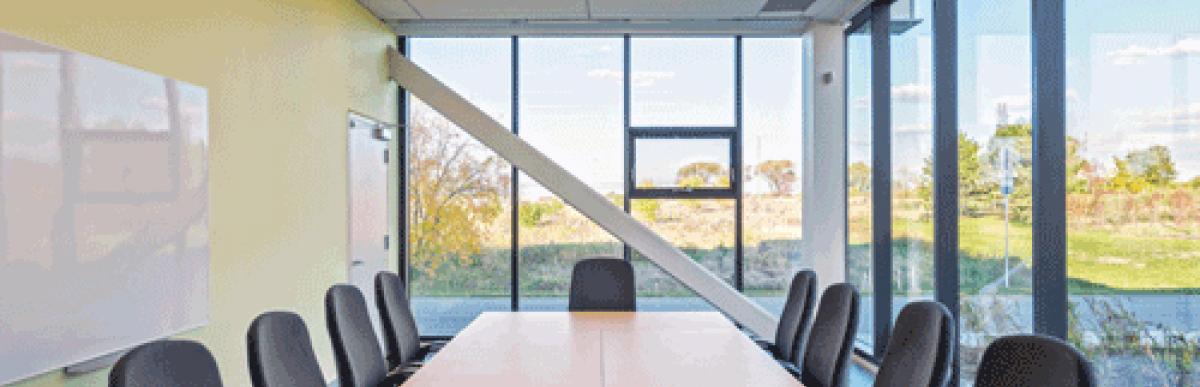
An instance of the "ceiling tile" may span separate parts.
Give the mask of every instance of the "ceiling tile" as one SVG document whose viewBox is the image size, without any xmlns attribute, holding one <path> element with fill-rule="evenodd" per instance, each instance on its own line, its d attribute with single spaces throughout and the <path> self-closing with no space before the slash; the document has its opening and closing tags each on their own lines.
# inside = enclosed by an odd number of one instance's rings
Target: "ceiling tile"
<svg viewBox="0 0 1200 387">
<path fill-rule="evenodd" d="M 427 19 L 583 19 L 587 18 L 586 0 L 408 0 L 421 16 Z"/>
<path fill-rule="evenodd" d="M 748 18 L 755 17 L 767 0 L 590 0 L 593 18 L 666 19 L 686 19 L 690 18 L 713 19 Z"/>
<path fill-rule="evenodd" d="M 416 19 L 420 17 L 408 5 L 404 0 L 359 0 L 360 3 L 369 10 L 377 17 L 384 20 L 401 19 Z"/>
</svg>

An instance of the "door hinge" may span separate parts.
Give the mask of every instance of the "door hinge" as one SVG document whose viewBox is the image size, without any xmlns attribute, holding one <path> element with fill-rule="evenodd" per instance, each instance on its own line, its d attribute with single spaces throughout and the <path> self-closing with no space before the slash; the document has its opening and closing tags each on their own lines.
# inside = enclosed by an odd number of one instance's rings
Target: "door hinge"
<svg viewBox="0 0 1200 387">
<path fill-rule="evenodd" d="M 383 162 L 384 164 L 388 164 L 390 160 L 390 150 L 388 149 L 384 149 L 383 154 Z"/>
<path fill-rule="evenodd" d="M 390 235 L 384 235 L 383 241 L 384 249 L 386 250 L 390 249 Z"/>
</svg>

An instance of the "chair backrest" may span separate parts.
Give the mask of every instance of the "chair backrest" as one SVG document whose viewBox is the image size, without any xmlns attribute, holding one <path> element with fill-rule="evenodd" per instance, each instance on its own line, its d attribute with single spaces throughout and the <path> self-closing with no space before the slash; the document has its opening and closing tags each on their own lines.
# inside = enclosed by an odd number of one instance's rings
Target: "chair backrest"
<svg viewBox="0 0 1200 387">
<path fill-rule="evenodd" d="M 222 387 L 216 362 L 210 352 L 202 345 L 193 341 L 171 340 L 162 340 L 141 345 L 122 356 L 110 372 L 110 387 L 150 387 L 169 386 L 192 387 Z"/>
<path fill-rule="evenodd" d="M 376 297 L 384 333 L 389 367 L 394 368 L 399 367 L 411 360 L 420 351 L 420 338 L 403 282 L 397 274 L 385 271 L 377 274 L 375 280 Z"/>
<path fill-rule="evenodd" d="M 356 286 L 340 284 L 331 287 L 327 292 L 325 300 L 327 326 L 334 351 L 340 385 L 346 387 L 374 387 L 384 380 L 388 373 L 388 369 L 374 331 L 364 297 Z"/>
<path fill-rule="evenodd" d="M 300 316 L 291 312 L 274 311 L 261 314 L 251 324 L 247 334 L 248 360 L 252 384 L 256 387 L 282 387 L 286 386 L 305 387 L 325 387 L 326 383 L 313 349 L 306 325 Z"/>
<path fill-rule="evenodd" d="M 815 303 L 817 278 L 815 273 L 811 270 L 804 270 L 796 273 L 792 279 L 783 310 L 780 316 L 774 342 L 778 358 L 787 361 L 794 361 L 797 353 L 804 347 L 807 336 L 805 332 L 812 320 Z"/>
<path fill-rule="evenodd" d="M 852 341 L 857 325 L 859 306 L 859 295 L 854 286 L 846 283 L 839 283 L 829 286 L 821 297 L 819 306 L 811 328 L 802 364 L 798 364 L 801 372 L 801 382 L 807 387 L 840 387 L 845 385 L 847 364 L 852 350 Z"/>
<path fill-rule="evenodd" d="M 1016 335 L 996 339 L 987 347 L 977 371 L 975 387 L 1007 386 L 1082 387 L 1091 387 L 1096 385 L 1090 365 L 1081 353 L 1070 345 L 1056 338 L 1036 335 Z"/>
<path fill-rule="evenodd" d="M 899 313 L 874 383 L 874 387 L 942 387 L 949 385 L 957 329 L 949 310 L 939 303 L 932 300 L 908 303 Z"/>
<path fill-rule="evenodd" d="M 577 262 L 573 269 L 569 302 L 569 311 L 636 311 L 636 296 L 634 275 L 632 266 L 627 262 L 618 258 L 589 258 Z"/>
</svg>

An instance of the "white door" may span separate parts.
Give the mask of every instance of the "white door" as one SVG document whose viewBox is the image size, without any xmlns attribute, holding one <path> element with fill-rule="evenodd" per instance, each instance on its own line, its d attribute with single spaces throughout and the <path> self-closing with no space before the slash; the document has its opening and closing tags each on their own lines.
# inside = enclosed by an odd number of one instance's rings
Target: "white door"
<svg viewBox="0 0 1200 387">
<path fill-rule="evenodd" d="M 366 301 L 377 338 L 383 342 L 379 316 L 375 301 L 374 278 L 378 272 L 387 270 L 387 255 L 390 243 L 388 232 L 388 178 L 387 174 L 389 129 L 381 129 L 375 120 L 350 112 L 348 123 L 348 159 L 349 235 L 348 258 L 349 282 L 360 289 Z"/>
</svg>

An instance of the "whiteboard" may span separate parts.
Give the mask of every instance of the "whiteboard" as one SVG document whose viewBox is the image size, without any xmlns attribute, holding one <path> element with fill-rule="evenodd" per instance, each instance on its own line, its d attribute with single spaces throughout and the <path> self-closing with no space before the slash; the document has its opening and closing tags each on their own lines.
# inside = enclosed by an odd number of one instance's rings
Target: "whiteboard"
<svg viewBox="0 0 1200 387">
<path fill-rule="evenodd" d="M 0 32 L 0 384 L 5 384 L 204 325 L 208 319 L 207 295 L 209 262 L 208 204 L 208 122 L 206 89 L 101 59 L 47 45 Z"/>
</svg>

